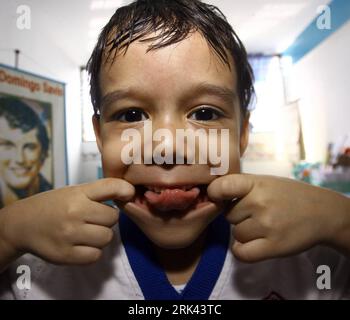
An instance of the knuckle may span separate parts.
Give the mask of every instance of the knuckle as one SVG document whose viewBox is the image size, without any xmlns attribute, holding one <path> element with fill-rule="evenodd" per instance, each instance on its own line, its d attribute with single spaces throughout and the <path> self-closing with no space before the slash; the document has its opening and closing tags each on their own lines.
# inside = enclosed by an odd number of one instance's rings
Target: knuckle
<svg viewBox="0 0 350 320">
<path fill-rule="evenodd" d="M 118 216 L 116 212 L 111 212 L 113 213 L 107 212 L 104 217 L 104 219 L 107 224 L 106 226 L 110 227 L 116 224 L 118 220 Z"/>
<path fill-rule="evenodd" d="M 233 249 L 233 253 L 236 258 L 241 261 L 247 263 L 254 263 L 259 261 L 261 261 L 249 253 L 249 251 L 239 247 L 234 247 Z"/>
<path fill-rule="evenodd" d="M 70 203 L 69 205 L 66 212 L 66 218 L 72 221 L 82 220 L 86 210 L 84 210 L 80 202 L 78 201 L 72 201 L 71 205 Z"/>
<path fill-rule="evenodd" d="M 60 248 L 56 250 L 54 255 L 52 259 L 51 260 L 57 265 L 65 265 L 70 264 L 73 262 L 71 250 L 70 252 L 69 248 Z"/>
<path fill-rule="evenodd" d="M 276 220 L 270 215 L 268 214 L 264 214 L 266 215 L 262 215 L 259 217 L 259 221 L 260 225 L 265 229 L 263 230 L 269 231 L 274 230 L 278 227 L 277 224 Z"/>
<path fill-rule="evenodd" d="M 260 194 L 256 194 L 254 198 L 254 202 L 255 208 L 259 209 L 259 211 L 266 210 L 269 206 L 269 202 L 265 197 L 265 196 Z"/>
<path fill-rule="evenodd" d="M 111 215 L 111 224 L 113 225 L 117 223 L 119 218 L 119 213 L 116 211 L 114 211 Z"/>
<path fill-rule="evenodd" d="M 114 234 L 113 230 L 109 229 L 107 230 L 106 231 L 104 235 L 104 243 L 107 244 L 111 242 L 114 236 Z"/>
<path fill-rule="evenodd" d="M 266 187 L 266 183 L 264 179 L 264 176 L 260 176 L 260 178 L 257 178 L 256 182 L 255 183 L 256 187 L 259 189 L 264 189 Z"/>
<path fill-rule="evenodd" d="M 70 203 L 67 208 L 67 213 L 68 217 L 74 217 L 78 212 L 76 204 L 73 202 L 74 203 Z"/>
<path fill-rule="evenodd" d="M 102 250 L 97 248 L 96 249 L 91 251 L 87 256 L 87 261 L 88 259 L 87 263 L 92 263 L 96 262 L 101 258 L 102 254 Z"/>
<path fill-rule="evenodd" d="M 239 260 L 245 262 L 250 262 L 251 260 L 251 258 L 247 252 L 241 245 L 238 245 L 235 243 L 232 248 L 233 255 Z"/>
<path fill-rule="evenodd" d="M 75 233 L 74 227 L 70 223 L 66 223 L 62 225 L 61 230 L 61 235 L 65 241 L 71 241 Z"/>
</svg>

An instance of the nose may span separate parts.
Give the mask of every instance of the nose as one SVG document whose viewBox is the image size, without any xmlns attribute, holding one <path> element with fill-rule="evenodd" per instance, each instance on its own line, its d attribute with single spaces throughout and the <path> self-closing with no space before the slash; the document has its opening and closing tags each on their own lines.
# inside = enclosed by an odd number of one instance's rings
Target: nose
<svg viewBox="0 0 350 320">
<path fill-rule="evenodd" d="M 158 117 L 151 123 L 152 127 L 151 129 L 152 135 L 148 135 L 147 139 L 145 139 L 145 149 L 152 150 L 152 164 L 162 165 L 166 168 L 169 168 L 178 163 L 179 158 L 185 159 L 185 156 L 183 148 L 179 148 L 179 146 L 176 140 L 176 135 L 177 129 L 185 129 L 186 124 L 179 115 L 175 114 L 165 114 L 164 116 Z M 148 154 L 148 158 L 151 156 Z"/>
<path fill-rule="evenodd" d="M 184 164 L 208 164 L 208 140 L 207 131 L 203 128 L 195 130 L 189 123 L 186 118 L 176 114 L 171 116 L 167 115 L 152 122 L 147 123 L 148 128 L 145 131 L 144 148 L 144 156 L 145 164 L 154 164 L 166 166 Z"/>
<path fill-rule="evenodd" d="M 14 155 L 13 160 L 18 164 L 23 164 L 25 162 L 25 158 L 24 151 L 22 147 L 16 147 L 14 151 Z"/>
<path fill-rule="evenodd" d="M 177 129 L 186 129 L 186 123 L 181 119 L 179 115 L 173 114 L 168 114 L 161 117 L 159 117 L 155 120 L 147 123 L 148 127 L 145 132 L 144 146 L 145 154 L 144 153 L 145 160 L 147 159 L 149 164 L 163 165 L 166 168 L 171 168 L 173 165 L 186 163 L 186 155 L 185 148 L 179 148 L 179 144 L 177 142 Z"/>
</svg>

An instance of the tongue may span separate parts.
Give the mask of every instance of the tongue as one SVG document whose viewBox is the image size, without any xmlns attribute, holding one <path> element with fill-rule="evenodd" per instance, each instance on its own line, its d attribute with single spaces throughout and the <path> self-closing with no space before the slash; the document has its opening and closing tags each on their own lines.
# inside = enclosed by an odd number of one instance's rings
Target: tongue
<svg viewBox="0 0 350 320">
<path fill-rule="evenodd" d="M 186 191 L 179 189 L 166 189 L 159 194 L 152 191 L 147 191 L 144 195 L 149 204 L 150 204 L 157 209 L 161 211 L 180 210 L 184 210 L 193 204 L 200 192 L 199 188 L 194 187 L 190 190 Z"/>
</svg>

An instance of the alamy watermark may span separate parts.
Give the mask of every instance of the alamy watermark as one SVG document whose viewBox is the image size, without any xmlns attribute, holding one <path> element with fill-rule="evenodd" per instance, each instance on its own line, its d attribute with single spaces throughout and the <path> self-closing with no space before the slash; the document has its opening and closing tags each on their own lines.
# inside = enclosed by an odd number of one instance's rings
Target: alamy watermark
<svg viewBox="0 0 350 320">
<path fill-rule="evenodd" d="M 27 30 L 31 29 L 31 8 L 27 5 L 19 5 L 16 10 L 17 15 L 16 25 L 19 30 Z"/>
<path fill-rule="evenodd" d="M 320 290 L 330 290 L 331 288 L 331 270 L 329 266 L 327 265 L 319 265 L 316 270 L 316 274 L 320 275 L 316 278 L 316 287 Z M 31 270 L 29 266 L 27 265 L 19 265 L 16 270 L 16 273 L 19 275 L 16 282 L 17 288 L 20 290 L 30 290 L 31 288 Z"/>
<path fill-rule="evenodd" d="M 125 165 L 136 164 L 150 164 L 154 163 L 159 165 L 166 164 L 208 164 L 211 166 L 210 175 L 225 175 L 229 169 L 229 129 L 199 129 L 195 130 L 191 129 L 176 129 L 175 138 L 171 130 L 164 128 L 160 128 L 153 132 L 151 121 L 144 121 L 143 134 L 137 129 L 130 128 L 123 131 L 121 138 L 122 142 L 128 142 L 123 148 L 121 154 L 121 160 Z M 153 149 L 153 142 L 158 143 Z"/>
<path fill-rule="evenodd" d="M 21 290 L 30 290 L 31 288 L 31 270 L 29 266 L 27 265 L 19 265 L 16 270 L 16 273 L 19 274 L 19 275 L 16 282 L 17 288 Z"/>
<path fill-rule="evenodd" d="M 322 5 L 317 8 L 317 12 L 319 15 L 317 19 L 316 20 L 316 25 L 319 30 L 330 30 L 332 26 L 331 14 L 331 10 L 329 6 L 327 5 Z"/>
<path fill-rule="evenodd" d="M 320 275 L 321 276 L 318 276 L 316 281 L 316 285 L 319 290 L 330 290 L 331 288 L 331 270 L 329 266 L 325 265 L 319 265 L 317 268 L 316 273 Z"/>
</svg>

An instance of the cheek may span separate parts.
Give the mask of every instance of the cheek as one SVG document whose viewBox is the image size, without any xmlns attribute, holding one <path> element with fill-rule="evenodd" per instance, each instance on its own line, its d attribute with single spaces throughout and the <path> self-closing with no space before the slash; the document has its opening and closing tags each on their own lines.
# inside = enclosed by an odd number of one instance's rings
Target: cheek
<svg viewBox="0 0 350 320">
<path fill-rule="evenodd" d="M 13 157 L 13 151 L 4 149 L 5 148 L 0 148 L 0 162 L 4 165 L 9 163 Z"/>
<path fill-rule="evenodd" d="M 229 173 L 238 173 L 241 171 L 240 164 L 240 145 L 239 134 L 231 134 L 230 136 L 229 149 Z"/>
<path fill-rule="evenodd" d="M 121 153 L 123 145 L 124 144 L 120 141 L 120 137 L 115 139 L 104 139 L 104 141 L 101 150 L 101 154 L 103 170 L 105 177 L 121 177 L 127 168 L 127 167 L 121 160 Z"/>
<path fill-rule="evenodd" d="M 41 152 L 41 148 L 37 148 L 33 150 L 29 149 L 24 149 L 24 157 L 27 163 L 28 162 L 33 163 L 41 161 L 40 160 Z"/>
<path fill-rule="evenodd" d="M 209 147 L 211 148 L 210 152 L 213 158 L 209 157 L 211 165 L 217 167 L 218 160 L 221 170 L 219 170 L 214 174 L 221 175 L 225 175 L 231 173 L 240 173 L 240 137 L 239 132 L 236 128 L 232 126 L 232 128 L 227 129 L 218 136 L 218 139 L 210 140 Z"/>
</svg>

